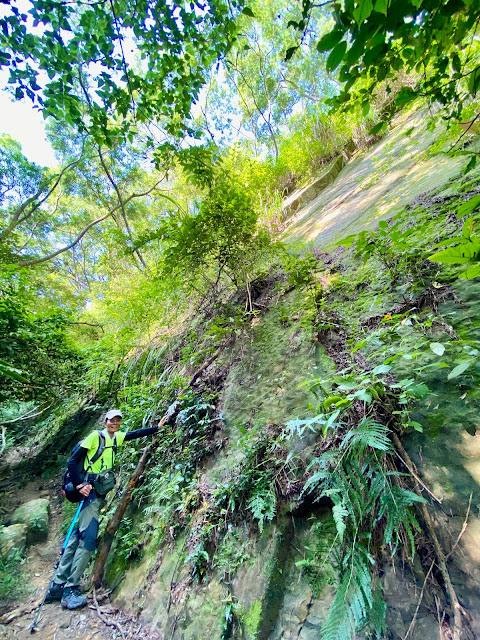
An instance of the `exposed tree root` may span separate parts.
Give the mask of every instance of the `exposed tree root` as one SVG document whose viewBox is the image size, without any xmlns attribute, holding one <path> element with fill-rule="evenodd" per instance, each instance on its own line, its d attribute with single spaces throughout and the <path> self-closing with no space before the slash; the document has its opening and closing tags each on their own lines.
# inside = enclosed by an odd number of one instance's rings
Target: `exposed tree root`
<svg viewBox="0 0 480 640">
<path fill-rule="evenodd" d="M 123 629 L 119 622 L 115 620 L 107 618 L 101 610 L 97 600 L 95 587 L 93 590 L 93 599 L 95 606 L 96 611 L 98 616 L 103 623 L 107 626 L 113 626 L 117 628 L 121 635 L 123 640 L 127 640 Z"/>
<path fill-rule="evenodd" d="M 416 611 L 415 609 L 414 615 L 407 631 L 407 632 L 402 640 L 407 640 L 410 634 L 414 628 L 419 610 L 422 602 L 426 586 L 431 572 L 436 562 L 433 560 L 429 569 L 426 575 L 417 604 Z"/>
<path fill-rule="evenodd" d="M 9 624 L 14 620 L 25 615 L 30 613 L 36 609 L 41 603 L 41 599 L 33 603 L 13 610 L 5 614 L 0 617 L 0 624 Z"/>
<path fill-rule="evenodd" d="M 461 538 L 465 532 L 467 527 L 471 506 L 472 499 L 473 493 L 470 494 L 469 502 L 466 514 L 460 533 L 459 533 L 455 542 L 451 549 L 446 557 L 446 561 L 451 557 L 459 543 Z"/>
<path fill-rule="evenodd" d="M 437 565 L 445 585 L 445 588 L 451 604 L 453 613 L 453 640 L 461 640 L 462 632 L 462 613 L 463 609 L 459 601 L 452 583 L 446 564 L 447 559 L 442 549 L 436 533 L 432 518 L 425 504 L 422 501 L 419 506 L 430 539 L 434 547 L 435 553 L 437 557 Z M 393 439 L 395 446 L 398 450 L 407 468 L 411 474 L 414 480 L 414 491 L 418 496 L 423 497 L 420 486 L 417 479 L 418 475 L 413 462 L 404 448 L 397 434 L 393 432 Z"/>
</svg>

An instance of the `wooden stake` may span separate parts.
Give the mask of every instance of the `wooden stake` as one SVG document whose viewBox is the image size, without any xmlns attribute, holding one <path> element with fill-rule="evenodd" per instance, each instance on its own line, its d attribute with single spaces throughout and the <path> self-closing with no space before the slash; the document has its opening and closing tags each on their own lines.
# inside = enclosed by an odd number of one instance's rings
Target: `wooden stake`
<svg viewBox="0 0 480 640">
<path fill-rule="evenodd" d="M 144 471 L 151 454 L 155 451 L 158 446 L 158 442 L 155 438 L 153 442 L 144 449 L 135 469 L 129 479 L 120 499 L 120 501 L 115 512 L 107 524 L 99 549 L 91 576 L 91 583 L 94 587 L 98 587 L 102 583 L 105 564 L 114 539 L 115 534 L 122 520 L 126 510 L 131 500 L 133 492 Z M 193 385 L 201 374 L 218 356 L 230 343 L 230 341 L 224 345 L 219 347 L 215 351 L 192 376 L 186 386 L 178 395 L 179 398 Z M 176 402 L 169 407 L 159 423 L 159 428 L 172 421 L 178 411 L 178 403 Z"/>
</svg>

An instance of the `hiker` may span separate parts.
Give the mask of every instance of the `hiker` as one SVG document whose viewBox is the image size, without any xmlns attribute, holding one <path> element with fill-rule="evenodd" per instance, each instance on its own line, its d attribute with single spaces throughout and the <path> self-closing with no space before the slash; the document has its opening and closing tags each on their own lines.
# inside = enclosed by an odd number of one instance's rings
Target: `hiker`
<svg viewBox="0 0 480 640">
<path fill-rule="evenodd" d="M 158 431 L 159 426 L 136 430 L 128 433 L 120 431 L 122 413 L 114 408 L 105 414 L 103 431 L 93 431 L 85 439 L 76 445 L 68 462 L 68 470 L 74 486 L 83 497 L 84 501 L 79 515 L 78 522 L 68 542 L 45 598 L 45 603 L 60 600 L 63 608 L 76 609 L 86 605 L 88 599 L 80 592 L 80 584 L 82 576 L 96 547 L 96 541 L 99 525 L 99 514 L 105 503 L 105 496 L 115 485 L 113 469 L 117 450 L 124 442 L 152 434 Z M 101 441 L 104 447 L 100 456 L 96 455 L 100 448 Z"/>
</svg>

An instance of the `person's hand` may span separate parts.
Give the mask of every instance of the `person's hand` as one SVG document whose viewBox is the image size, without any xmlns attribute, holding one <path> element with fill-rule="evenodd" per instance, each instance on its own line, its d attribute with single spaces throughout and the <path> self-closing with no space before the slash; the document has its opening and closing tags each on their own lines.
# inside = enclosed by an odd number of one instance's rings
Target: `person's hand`
<svg viewBox="0 0 480 640">
<path fill-rule="evenodd" d="M 90 484 L 81 484 L 76 487 L 76 488 L 82 496 L 88 497 L 90 492 L 92 489 L 92 485 Z"/>
</svg>

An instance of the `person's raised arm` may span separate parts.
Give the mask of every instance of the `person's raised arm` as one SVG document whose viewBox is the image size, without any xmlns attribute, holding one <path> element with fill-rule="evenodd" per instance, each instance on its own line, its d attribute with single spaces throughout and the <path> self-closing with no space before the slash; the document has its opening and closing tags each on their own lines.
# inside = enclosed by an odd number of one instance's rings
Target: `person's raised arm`
<svg viewBox="0 0 480 640">
<path fill-rule="evenodd" d="M 157 432 L 159 427 L 157 426 L 131 431 L 126 433 L 124 441 L 127 441 L 145 436 L 147 436 Z"/>
</svg>

